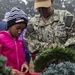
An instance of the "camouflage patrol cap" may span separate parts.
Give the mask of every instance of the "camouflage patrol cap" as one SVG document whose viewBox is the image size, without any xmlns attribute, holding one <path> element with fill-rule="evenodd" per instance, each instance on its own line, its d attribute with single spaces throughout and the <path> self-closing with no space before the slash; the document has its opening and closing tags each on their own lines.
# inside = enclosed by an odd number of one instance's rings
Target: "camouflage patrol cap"
<svg viewBox="0 0 75 75">
<path fill-rule="evenodd" d="M 51 6 L 51 0 L 35 0 L 34 3 L 34 8 L 36 9 L 40 7 L 47 7 Z"/>
</svg>

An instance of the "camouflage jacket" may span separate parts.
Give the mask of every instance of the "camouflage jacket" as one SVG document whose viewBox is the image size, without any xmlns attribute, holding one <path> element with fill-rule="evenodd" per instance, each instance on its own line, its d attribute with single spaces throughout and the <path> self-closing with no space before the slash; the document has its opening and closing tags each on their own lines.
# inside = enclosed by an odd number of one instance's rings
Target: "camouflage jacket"
<svg viewBox="0 0 75 75">
<path fill-rule="evenodd" d="M 65 10 L 54 10 L 54 14 L 51 16 L 50 17 L 48 20 L 43 19 L 40 15 L 37 15 L 30 19 L 29 23 L 28 24 L 29 29 L 27 31 L 25 35 L 25 40 L 29 41 L 28 42 L 28 46 L 31 53 L 32 51 L 32 53 L 36 50 L 44 50 L 48 48 L 49 48 L 49 46 L 53 43 L 57 43 L 55 44 L 61 45 L 65 43 L 66 41 L 71 35 L 69 36 L 67 36 L 66 28 L 68 28 L 70 31 L 70 28 L 66 27 L 65 24 L 65 20 L 66 16 L 73 16 L 71 13 Z M 73 31 L 70 32 L 69 30 L 69 34 Z M 72 21 L 71 26 L 73 22 L 74 21 Z"/>
</svg>

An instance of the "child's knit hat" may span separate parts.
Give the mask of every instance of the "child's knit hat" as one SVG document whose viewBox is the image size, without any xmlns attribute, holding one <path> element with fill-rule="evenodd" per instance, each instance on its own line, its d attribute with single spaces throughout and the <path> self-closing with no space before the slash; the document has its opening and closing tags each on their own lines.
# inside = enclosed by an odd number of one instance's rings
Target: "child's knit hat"
<svg viewBox="0 0 75 75">
<path fill-rule="evenodd" d="M 17 7 L 13 7 L 10 12 L 10 14 L 8 18 L 7 25 L 8 30 L 9 28 L 9 27 L 15 24 L 19 24 L 22 23 L 27 25 L 28 21 L 28 18 L 25 12 L 19 8 Z"/>
</svg>

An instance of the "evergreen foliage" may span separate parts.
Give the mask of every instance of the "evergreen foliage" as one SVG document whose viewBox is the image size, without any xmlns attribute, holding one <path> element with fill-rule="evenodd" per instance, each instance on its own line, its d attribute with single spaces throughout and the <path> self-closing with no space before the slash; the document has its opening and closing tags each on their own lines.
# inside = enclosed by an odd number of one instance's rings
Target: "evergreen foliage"
<svg viewBox="0 0 75 75">
<path fill-rule="evenodd" d="M 68 61 L 75 62 L 75 51 L 67 48 L 64 48 L 57 46 L 55 47 L 54 47 L 50 49 L 46 50 L 41 53 L 40 54 L 34 61 L 35 69 L 36 72 L 40 72 L 45 68 L 49 68 L 47 67 L 51 64 L 55 64 L 53 63 L 57 64 L 64 61 Z"/>
<path fill-rule="evenodd" d="M 0 56 L 0 75 L 11 75 L 11 67 L 6 67 L 7 58 L 1 55 Z"/>
<path fill-rule="evenodd" d="M 57 64 L 51 64 L 46 71 L 39 75 L 75 75 L 75 63 L 69 62 L 64 62 L 62 63 L 55 65 Z"/>
</svg>

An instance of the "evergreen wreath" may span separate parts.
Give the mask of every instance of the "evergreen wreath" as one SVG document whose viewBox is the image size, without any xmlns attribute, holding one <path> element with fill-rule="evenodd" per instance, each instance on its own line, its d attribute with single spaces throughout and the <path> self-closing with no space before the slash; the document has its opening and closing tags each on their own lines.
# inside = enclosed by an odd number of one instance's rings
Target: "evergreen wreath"
<svg viewBox="0 0 75 75">
<path fill-rule="evenodd" d="M 34 61 L 34 63 L 35 67 L 34 67 L 36 72 L 40 72 L 44 70 L 44 68 L 48 68 L 50 64 L 57 64 L 64 61 L 68 61 L 75 62 L 75 51 L 70 49 L 57 46 L 55 47 L 54 47 L 50 49 L 46 50 L 41 53 L 40 54 Z"/>
</svg>

